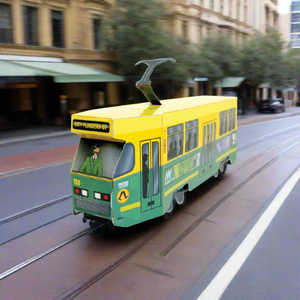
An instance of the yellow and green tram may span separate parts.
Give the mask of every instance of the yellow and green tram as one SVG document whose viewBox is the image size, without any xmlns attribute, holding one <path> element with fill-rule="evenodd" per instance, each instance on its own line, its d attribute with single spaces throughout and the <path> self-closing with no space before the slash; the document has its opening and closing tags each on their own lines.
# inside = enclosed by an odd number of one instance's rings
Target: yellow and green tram
<svg viewBox="0 0 300 300">
<path fill-rule="evenodd" d="M 79 134 L 81 138 L 71 170 L 73 210 L 75 214 L 82 212 L 84 221 L 90 220 L 92 224 L 100 224 L 106 221 L 111 221 L 114 226 L 127 227 L 161 216 L 168 217 L 176 204 L 181 205 L 186 201 L 186 193 L 194 189 L 211 177 L 222 177 L 226 170 L 227 164 L 232 164 L 236 161 L 237 121 L 237 99 L 233 97 L 209 96 L 192 97 L 164 100 L 158 103 L 145 103 L 90 110 L 72 115 L 72 132 Z"/>
</svg>

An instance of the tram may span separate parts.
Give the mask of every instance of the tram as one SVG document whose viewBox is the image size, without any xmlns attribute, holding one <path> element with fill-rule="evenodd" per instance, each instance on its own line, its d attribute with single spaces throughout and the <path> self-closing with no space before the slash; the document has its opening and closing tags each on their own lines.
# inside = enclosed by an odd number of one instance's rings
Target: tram
<svg viewBox="0 0 300 300">
<path fill-rule="evenodd" d="M 83 221 L 90 220 L 90 225 L 101 224 L 108 221 L 118 227 L 128 227 L 161 216 L 167 219 L 172 212 L 175 205 L 184 205 L 187 193 L 194 189 L 213 176 L 221 178 L 225 174 L 227 165 L 236 162 L 237 136 L 237 97 L 207 96 L 199 96 L 165 100 L 160 101 L 154 93 L 151 86 L 150 76 L 154 68 L 160 63 L 174 60 L 170 59 L 157 59 L 138 62 L 148 65 L 146 72 L 140 81 L 136 85 L 145 95 L 150 103 L 143 103 L 90 110 L 72 115 L 72 121 L 71 131 L 81 136 L 77 151 L 71 168 L 72 198 L 74 214 L 83 213 Z"/>
</svg>

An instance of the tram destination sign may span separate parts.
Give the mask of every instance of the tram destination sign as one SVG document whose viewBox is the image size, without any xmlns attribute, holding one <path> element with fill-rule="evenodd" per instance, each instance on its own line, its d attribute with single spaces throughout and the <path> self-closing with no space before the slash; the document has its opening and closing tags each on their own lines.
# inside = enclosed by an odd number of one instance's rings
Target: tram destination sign
<svg viewBox="0 0 300 300">
<path fill-rule="evenodd" d="M 109 133 L 110 131 L 110 124 L 106 122 L 88 121 L 78 120 L 74 119 L 76 120 L 73 120 L 73 129 L 89 131 L 93 131 Z"/>
</svg>

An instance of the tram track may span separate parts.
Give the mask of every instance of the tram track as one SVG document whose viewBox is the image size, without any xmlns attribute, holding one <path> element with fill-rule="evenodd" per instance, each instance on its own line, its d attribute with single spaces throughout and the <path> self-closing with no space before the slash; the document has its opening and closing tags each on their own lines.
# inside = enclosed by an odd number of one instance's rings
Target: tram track
<svg viewBox="0 0 300 300">
<path fill-rule="evenodd" d="M 277 144 L 276 145 L 269 148 L 252 157 L 236 167 L 233 167 L 229 172 L 228 170 L 228 174 L 230 174 L 244 167 L 250 163 L 258 159 L 264 155 L 275 149 L 280 147 L 290 142 L 299 138 L 300 138 L 300 135 L 293 137 L 281 143 Z"/>
<path fill-rule="evenodd" d="M 58 300 L 67 299 L 72 299 L 77 296 L 85 290 L 120 266 L 137 252 L 148 242 L 164 229 L 166 223 L 162 223 L 154 230 L 153 230 L 124 253 L 120 256 L 114 259 L 104 266 L 99 269 L 91 275 L 75 285 L 56 299 Z M 160 253 L 161 257 L 165 257 L 169 253 L 179 244 L 210 215 L 236 192 L 248 183 L 252 179 L 279 159 L 286 152 L 299 144 L 300 144 L 300 141 L 297 141 L 282 150 L 278 154 L 268 161 L 261 167 L 250 175 L 212 206 L 203 214 L 200 216 Z M 87 229 L 52 247 L 19 264 L 12 268 L 0 274 L 0 280 L 1 280 L 9 276 L 31 264 L 56 251 L 76 240 L 90 233 L 93 230 Z M 300 137 L 298 136 L 282 143 L 280 145 L 286 144 L 286 143 Z M 273 150 L 276 147 L 272 147 Z"/>
<path fill-rule="evenodd" d="M 250 146 L 255 143 L 267 140 L 268 138 L 276 136 L 289 131 L 292 129 L 300 128 L 300 125 L 295 125 L 287 127 L 284 128 L 273 132 L 260 137 L 252 140 L 250 141 L 237 146 L 237 148 L 238 150 L 249 147 Z"/>
<path fill-rule="evenodd" d="M 113 271 L 120 266 L 130 258 L 136 253 L 147 243 L 162 231 L 163 228 L 165 227 L 164 224 L 160 224 L 158 229 L 153 230 L 125 252 L 120 256 L 110 262 L 106 265 L 95 272 L 93 274 L 77 284 L 54 300 L 70 300 L 74 298 L 79 295 L 87 289 L 92 285 Z"/>
<path fill-rule="evenodd" d="M 154 230 L 126 252 L 95 272 L 90 276 L 80 282 L 60 296 L 56 299 L 72 299 L 87 289 L 93 284 L 101 279 L 123 264 L 127 260 L 140 250 L 144 245 L 158 234 L 164 227 L 162 224 L 159 228 Z M 267 162 L 261 167 L 250 175 L 245 180 L 235 187 L 204 213 L 200 216 L 171 243 L 160 253 L 163 258 L 169 253 L 182 241 L 198 226 L 221 205 L 236 192 L 249 182 L 252 179 L 275 162 L 286 152 L 300 143 L 299 140 L 281 151 L 274 157 Z M 0 275 L 0 280 L 3 279 L 51 253 L 78 239 L 91 232 L 91 230 L 87 229 L 47 250 L 27 260 L 5 272 Z M 0 225 L 7 223 L 39 210 L 43 209 L 50 206 L 67 200 L 70 195 L 68 195 L 61 198 L 51 201 L 40 206 L 0 220 Z M 300 136 L 297 136 L 292 138 L 263 151 L 245 162 L 236 168 L 231 170 L 229 173 L 235 172 L 245 166 L 269 152 L 275 149 L 299 138 Z"/>
<path fill-rule="evenodd" d="M 65 201 L 66 202 L 71 200 L 71 194 L 52 200 L 48 202 L 34 207 L 18 213 L 5 218 L 0 219 L 0 230 L 4 233 L 5 231 L 9 231 L 10 226 L 14 222 L 21 222 L 22 219 L 23 223 L 27 225 L 22 227 L 18 226 L 18 230 L 15 234 L 4 237 L 4 234 L 1 235 L 0 240 L 0 246 L 3 244 L 30 232 L 40 227 L 56 221 L 67 216 L 72 214 L 71 209 L 69 213 L 64 213 L 60 214 L 53 218 L 48 218 L 43 221 L 39 215 L 45 210 L 50 208 L 54 210 L 54 206 L 60 207 L 65 205 Z M 37 226 L 30 226 L 35 215 L 37 220 L 35 224 Z"/>
<path fill-rule="evenodd" d="M 164 257 L 169 253 L 182 241 L 198 226 L 209 216 L 218 208 L 229 198 L 244 186 L 251 180 L 279 159 L 286 152 L 292 148 L 300 144 L 300 141 L 298 141 L 281 151 L 276 156 L 271 159 L 261 167 L 250 175 L 238 185 L 234 188 L 218 201 L 209 209 L 205 213 L 200 216 L 181 234 L 170 244 L 161 252 L 161 256 Z"/>
</svg>

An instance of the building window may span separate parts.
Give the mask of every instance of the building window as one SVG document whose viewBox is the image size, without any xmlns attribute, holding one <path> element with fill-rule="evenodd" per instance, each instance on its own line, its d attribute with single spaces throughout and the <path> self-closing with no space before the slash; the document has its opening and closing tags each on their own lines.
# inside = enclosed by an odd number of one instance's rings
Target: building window
<svg viewBox="0 0 300 300">
<path fill-rule="evenodd" d="M 28 45 L 38 45 L 38 13 L 37 8 L 28 6 L 23 6 L 23 14 L 24 30 L 24 34 L 25 44 Z"/>
<path fill-rule="evenodd" d="M 11 10 L 11 6 L 6 4 L 2 4 L 1 2 L 0 7 L 0 42 L 3 43 L 12 43 L 12 29 Z"/>
<path fill-rule="evenodd" d="M 55 47 L 63 48 L 64 46 L 64 31 L 63 12 L 61 11 L 52 10 L 52 45 Z"/>
<path fill-rule="evenodd" d="M 223 14 L 224 10 L 224 0 L 220 0 L 220 13 Z"/>
<path fill-rule="evenodd" d="M 210 9 L 213 10 L 214 10 L 214 0 L 211 0 L 210 3 Z"/>
<path fill-rule="evenodd" d="M 101 45 L 101 19 L 99 18 L 94 18 L 93 21 L 93 27 L 94 43 L 94 49 L 100 49 Z"/>
<path fill-rule="evenodd" d="M 202 25 L 199 25 L 198 28 L 198 42 L 200 43 L 202 40 L 202 32 L 203 28 L 202 30 Z"/>
<path fill-rule="evenodd" d="M 292 3 L 292 5 L 291 10 L 294 11 L 300 11 L 300 3 Z"/>
<path fill-rule="evenodd" d="M 228 14 L 231 18 L 232 12 L 232 0 L 229 0 L 228 7 Z"/>
<path fill-rule="evenodd" d="M 292 33 L 296 33 L 300 32 L 300 24 L 292 24 L 291 27 L 291 31 Z"/>
<path fill-rule="evenodd" d="M 300 22 L 300 13 L 292 13 L 291 20 L 291 22 Z"/>
<path fill-rule="evenodd" d="M 240 20 L 240 3 L 238 0 L 237 5 L 237 20 Z"/>
<path fill-rule="evenodd" d="M 182 35 L 184 39 L 188 39 L 188 22 L 186 21 L 182 21 Z"/>
<path fill-rule="evenodd" d="M 248 8 L 246 4 L 244 7 L 244 22 L 247 23 L 247 20 Z"/>
</svg>

